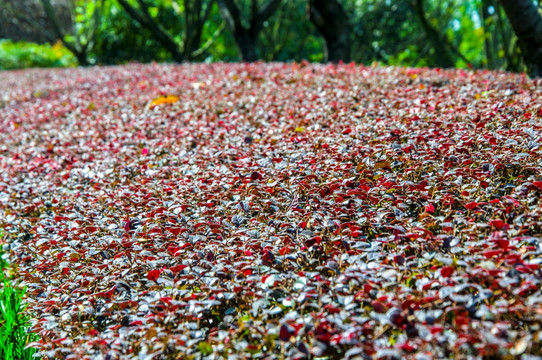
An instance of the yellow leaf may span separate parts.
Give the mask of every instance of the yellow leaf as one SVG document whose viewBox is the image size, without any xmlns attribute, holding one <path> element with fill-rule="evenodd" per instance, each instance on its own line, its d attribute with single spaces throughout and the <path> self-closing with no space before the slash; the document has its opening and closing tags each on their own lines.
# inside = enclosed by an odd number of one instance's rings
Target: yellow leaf
<svg viewBox="0 0 542 360">
<path fill-rule="evenodd" d="M 156 98 L 150 103 L 150 107 L 152 107 L 163 104 L 169 104 L 177 102 L 179 99 L 179 97 L 174 95 L 166 95 L 168 96 L 163 96 Z"/>
<path fill-rule="evenodd" d="M 302 127 L 296 127 L 294 131 L 298 133 L 304 132 L 304 128 Z"/>
<path fill-rule="evenodd" d="M 374 167 L 375 169 L 386 168 L 390 168 L 391 166 L 389 162 L 384 160 L 379 161 L 375 162 Z"/>
</svg>

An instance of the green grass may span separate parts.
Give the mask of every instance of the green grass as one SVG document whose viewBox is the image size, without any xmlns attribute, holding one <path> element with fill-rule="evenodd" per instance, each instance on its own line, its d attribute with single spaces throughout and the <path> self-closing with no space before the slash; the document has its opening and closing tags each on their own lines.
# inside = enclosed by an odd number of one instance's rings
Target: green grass
<svg viewBox="0 0 542 360">
<path fill-rule="evenodd" d="M 18 69 L 36 67 L 59 67 L 76 66 L 77 62 L 73 55 L 59 43 L 53 45 L 47 44 L 38 44 L 27 42 L 13 42 L 9 40 L 0 40 L 0 70 Z"/>
<path fill-rule="evenodd" d="M 9 275 L 9 263 L 2 257 L 1 247 L 0 249 L 0 359 L 5 360 L 21 360 L 32 359 L 37 349 L 25 349 L 27 344 L 38 339 L 37 335 L 28 332 L 29 322 L 29 317 L 24 313 L 26 306 L 22 302 L 25 290 L 13 285 Z M 3 235 L 0 229 L 0 239 Z"/>
</svg>

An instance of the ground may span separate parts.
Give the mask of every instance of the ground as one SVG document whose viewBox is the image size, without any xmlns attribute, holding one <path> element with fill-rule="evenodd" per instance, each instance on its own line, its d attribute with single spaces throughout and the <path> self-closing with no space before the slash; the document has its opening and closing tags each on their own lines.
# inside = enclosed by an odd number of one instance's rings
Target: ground
<svg viewBox="0 0 542 360">
<path fill-rule="evenodd" d="M 541 81 L 503 72 L 329 65 L 260 64 L 142 65 L 3 72 L 0 76 L 0 225 L 4 230 L 3 247 L 27 293 L 28 313 L 34 318 L 32 329 L 42 340 L 33 344 L 45 357 L 70 359 L 281 358 L 510 358 L 541 354 L 542 293 L 541 165 L 542 93 Z"/>
</svg>

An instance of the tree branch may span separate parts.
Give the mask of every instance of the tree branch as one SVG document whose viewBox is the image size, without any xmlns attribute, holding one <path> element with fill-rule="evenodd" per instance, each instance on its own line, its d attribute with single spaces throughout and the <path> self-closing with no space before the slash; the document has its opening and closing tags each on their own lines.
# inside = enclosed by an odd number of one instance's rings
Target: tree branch
<svg viewBox="0 0 542 360">
<path fill-rule="evenodd" d="M 244 28 L 241 21 L 241 16 L 239 8 L 235 4 L 232 0 L 217 0 L 219 7 L 220 12 L 226 23 L 229 29 L 234 33 L 238 32 L 243 30 Z"/>
<path fill-rule="evenodd" d="M 452 67 L 454 64 L 447 51 L 440 34 L 437 29 L 432 26 L 427 19 L 425 13 L 425 9 L 424 0 L 415 0 L 414 6 L 417 14 L 422 26 L 433 45 L 436 54 L 435 54 L 438 62 L 438 66 L 446 68 Z"/>
<path fill-rule="evenodd" d="M 223 30 L 225 25 L 226 24 L 222 23 L 221 24 L 218 29 L 214 32 L 210 39 L 207 40 L 199 49 L 192 52 L 190 56 L 194 58 L 199 56 L 209 49 L 211 46 L 216 40 L 219 37 Z"/>
<path fill-rule="evenodd" d="M 258 14 L 258 18 L 259 18 L 261 23 L 264 24 L 262 23 L 266 21 L 279 9 L 282 0 L 269 0 L 264 6 Z"/>
<path fill-rule="evenodd" d="M 212 9 L 215 0 L 211 0 L 208 4 L 202 16 L 200 16 L 200 22 L 201 28 L 205 22 L 209 19 Z M 199 15 L 199 12 L 198 13 Z"/>
<path fill-rule="evenodd" d="M 119 4 L 123 7 L 128 14 L 142 25 L 148 28 L 156 38 L 172 55 L 177 62 L 181 62 L 185 59 L 179 46 L 174 40 L 152 17 L 149 12 L 147 4 L 142 0 L 138 0 L 141 10 L 141 12 L 131 5 L 125 0 L 118 0 Z"/>
<path fill-rule="evenodd" d="M 91 50 L 94 46 L 95 38 L 96 38 L 97 30 L 99 26 L 101 17 L 100 15 L 101 11 L 103 8 L 104 0 L 97 0 L 99 1 L 95 1 L 94 6 L 95 6 L 93 14 L 92 21 L 91 25 L 89 25 L 89 32 L 87 35 L 87 48 Z"/>
<path fill-rule="evenodd" d="M 35 21 L 29 17 L 25 16 L 21 11 L 17 11 L 12 5 L 2 0 L 2 4 L 11 16 L 18 19 L 18 20 L 22 21 L 37 31 L 41 32 L 50 43 L 56 42 L 59 39 L 53 34 L 45 27 L 37 21 Z"/>
<path fill-rule="evenodd" d="M 54 34 L 57 38 L 57 39 L 61 41 L 65 47 L 77 56 L 80 49 L 67 42 L 64 37 L 54 10 L 49 0 L 41 0 L 42 5 L 49 21 L 50 22 L 54 32 Z"/>
</svg>

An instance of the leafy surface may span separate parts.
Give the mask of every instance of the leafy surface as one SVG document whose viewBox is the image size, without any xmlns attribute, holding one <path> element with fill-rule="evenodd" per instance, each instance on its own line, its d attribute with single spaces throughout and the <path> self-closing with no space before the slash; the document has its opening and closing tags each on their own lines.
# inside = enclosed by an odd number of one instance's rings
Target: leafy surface
<svg viewBox="0 0 542 360">
<path fill-rule="evenodd" d="M 43 339 L 35 345 L 45 356 L 70 359 L 96 358 L 100 355 L 147 358 L 207 357 L 332 358 L 427 358 L 541 355 L 540 324 L 542 319 L 540 194 L 542 190 L 540 135 L 542 110 L 540 85 L 522 76 L 504 73 L 298 64 L 216 64 L 175 66 L 155 65 L 4 73 L 0 80 L 3 98 L 0 106 L 0 218 L 11 259 L 19 265 L 19 277 L 28 288 L 28 310 L 37 317 L 32 329 Z M 157 101 L 169 95 L 177 101 Z"/>
</svg>

